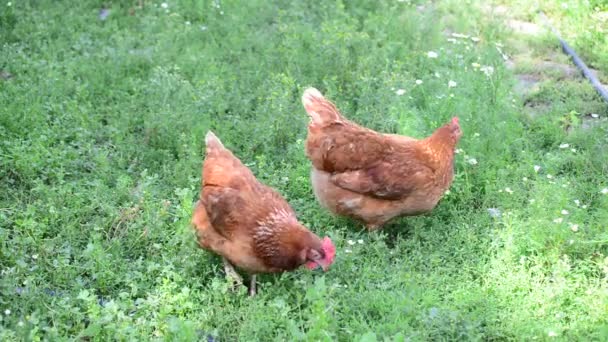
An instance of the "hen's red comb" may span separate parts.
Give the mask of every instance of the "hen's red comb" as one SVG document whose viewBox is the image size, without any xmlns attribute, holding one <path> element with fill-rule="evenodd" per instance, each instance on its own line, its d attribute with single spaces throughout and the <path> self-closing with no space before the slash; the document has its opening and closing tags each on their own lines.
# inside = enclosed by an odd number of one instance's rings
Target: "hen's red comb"
<svg viewBox="0 0 608 342">
<path fill-rule="evenodd" d="M 459 121 L 458 117 L 453 117 L 451 121 L 453 123 L 451 124 L 455 124 L 458 125 L 459 123 Z"/>
</svg>

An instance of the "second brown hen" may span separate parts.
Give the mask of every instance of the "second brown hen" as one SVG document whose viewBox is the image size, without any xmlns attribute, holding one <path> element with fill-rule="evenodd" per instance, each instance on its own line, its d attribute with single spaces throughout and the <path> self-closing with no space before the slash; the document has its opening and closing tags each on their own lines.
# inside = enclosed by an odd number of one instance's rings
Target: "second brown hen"
<svg viewBox="0 0 608 342">
<path fill-rule="evenodd" d="M 238 283 L 243 282 L 232 266 L 232 264 L 252 274 L 250 294 L 255 294 L 255 274 L 291 271 L 304 264 L 310 269 L 321 267 L 326 271 L 334 260 L 335 248 L 331 240 L 327 236 L 323 240 L 299 223 L 293 210 L 278 192 L 259 182 L 248 168 L 226 148 L 213 133 L 209 132 L 206 137 L 206 155 L 202 172 L 202 189 L 192 217 L 192 223 L 196 230 L 200 247 L 223 256 L 226 273 Z"/>
<path fill-rule="evenodd" d="M 302 102 L 310 118 L 306 143 L 306 153 L 312 164 L 311 179 L 315 195 L 321 204 L 335 214 L 349 216 L 364 222 L 369 231 L 377 229 L 393 218 L 402 215 L 416 215 L 432 210 L 452 183 L 453 175 L 455 148 L 462 134 L 457 117 L 435 131 L 431 136 L 420 140 L 399 135 L 379 133 L 356 124 L 343 117 L 336 107 L 315 88 L 309 88 L 303 93 Z"/>
</svg>

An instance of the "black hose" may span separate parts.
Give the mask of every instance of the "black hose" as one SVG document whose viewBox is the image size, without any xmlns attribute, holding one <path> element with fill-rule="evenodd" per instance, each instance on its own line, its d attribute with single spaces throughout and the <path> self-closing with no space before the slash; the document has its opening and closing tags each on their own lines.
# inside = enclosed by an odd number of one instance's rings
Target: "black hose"
<svg viewBox="0 0 608 342">
<path fill-rule="evenodd" d="M 541 10 L 540 14 L 543 19 L 545 23 L 551 30 L 560 42 L 563 51 L 572 58 L 572 60 L 576 66 L 580 69 L 585 77 L 590 81 L 592 85 L 603 99 L 608 103 L 608 92 L 604 86 L 599 81 L 582 60 L 576 53 L 572 47 L 564 40 L 561 37 L 557 31 L 549 22 L 545 14 Z"/>
</svg>

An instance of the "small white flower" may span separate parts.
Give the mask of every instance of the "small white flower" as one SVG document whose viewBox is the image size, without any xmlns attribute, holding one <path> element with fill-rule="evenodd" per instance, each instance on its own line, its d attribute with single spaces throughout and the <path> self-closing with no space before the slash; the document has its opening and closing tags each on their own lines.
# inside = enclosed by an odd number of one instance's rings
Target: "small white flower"
<svg viewBox="0 0 608 342">
<path fill-rule="evenodd" d="M 359 239 L 356 241 L 360 244 L 363 244 L 365 242 L 361 239 Z"/>
<path fill-rule="evenodd" d="M 564 215 L 569 215 L 569 212 L 567 210 L 563 209 L 562 211 L 561 209 L 561 214 Z"/>
<path fill-rule="evenodd" d="M 436 58 L 438 57 L 438 53 L 437 53 L 433 51 L 428 51 L 427 53 L 427 57 L 430 58 Z"/>
<path fill-rule="evenodd" d="M 206 31 L 207 30 L 207 26 L 203 25 L 200 26 L 201 31 Z"/>
<path fill-rule="evenodd" d="M 463 38 L 467 39 L 471 36 L 464 34 L 456 33 L 452 33 L 451 35 L 456 38 Z"/>
<path fill-rule="evenodd" d="M 469 158 L 465 161 L 468 161 L 466 162 L 472 165 L 477 165 L 478 163 L 476 159 L 477 158 L 473 158 L 471 157 Z"/>
<path fill-rule="evenodd" d="M 476 133 L 478 132 L 474 133 L 474 137 L 479 137 L 480 135 L 480 133 Z"/>
<path fill-rule="evenodd" d="M 571 152 L 576 153 L 577 150 L 574 148 L 573 149 L 572 147 Z"/>
<path fill-rule="evenodd" d="M 162 4 L 161 2 L 161 7 L 165 9 L 168 8 L 168 4 L 164 2 Z"/>
<path fill-rule="evenodd" d="M 455 94 L 451 93 L 448 95 L 452 98 L 455 96 L 453 95 Z"/>
<path fill-rule="evenodd" d="M 446 190 L 444 193 L 445 196 L 449 195 L 451 193 L 450 190 Z"/>
<path fill-rule="evenodd" d="M 185 25 L 191 25 L 191 22 L 189 21 L 185 21 Z"/>
<path fill-rule="evenodd" d="M 539 172 L 541 168 L 539 165 L 534 165 L 534 168 L 535 172 Z"/>
<path fill-rule="evenodd" d="M 490 76 L 494 73 L 494 68 L 491 66 L 482 66 L 480 69 L 485 75 L 489 77 Z"/>
<path fill-rule="evenodd" d="M 535 199 L 531 199 L 530 198 L 529 203 L 533 204 L 531 203 L 535 203 Z"/>
<path fill-rule="evenodd" d="M 593 113 L 591 114 L 592 118 L 597 118 L 600 116 L 597 114 Z"/>
<path fill-rule="evenodd" d="M 570 228 L 573 232 L 577 232 L 579 228 L 579 225 L 577 224 L 570 224 Z"/>
<path fill-rule="evenodd" d="M 570 145 L 567 143 L 562 143 L 564 144 L 560 144 L 559 147 L 560 149 L 564 149 L 569 147 Z"/>
<path fill-rule="evenodd" d="M 471 66 L 474 68 L 479 68 L 482 66 L 478 63 L 474 62 L 470 64 L 472 65 Z"/>
<path fill-rule="evenodd" d="M 465 151 L 460 148 L 456 148 L 455 151 L 456 154 L 460 154 L 461 153 Z"/>
<path fill-rule="evenodd" d="M 6 309 L 4 312 L 6 316 L 7 314 L 7 316 L 11 314 L 11 310 L 10 309 Z"/>
<path fill-rule="evenodd" d="M 549 331 L 548 334 L 549 337 L 557 337 L 558 335 L 557 333 L 553 331 Z"/>
<path fill-rule="evenodd" d="M 347 248 L 347 249 L 344 250 L 345 253 L 352 253 L 352 250 L 351 250 Z"/>
<path fill-rule="evenodd" d="M 356 243 L 352 240 L 348 240 L 347 243 L 352 246 L 353 245 Z"/>
<path fill-rule="evenodd" d="M 439 74 L 441 73 L 435 72 L 434 75 L 436 78 L 440 78 L 441 75 Z"/>
<path fill-rule="evenodd" d="M 12 2 L 7 2 L 7 6 L 9 7 L 12 6 Z"/>
<path fill-rule="evenodd" d="M 582 205 L 581 208 L 583 209 L 587 209 L 588 206 L 586 205 Z"/>
<path fill-rule="evenodd" d="M 527 177 L 523 177 L 522 179 L 525 183 L 526 181 L 527 183 L 528 179 Z"/>
<path fill-rule="evenodd" d="M 608 194 L 608 188 L 604 188 L 600 191 L 602 195 L 603 193 L 604 195 Z"/>
<path fill-rule="evenodd" d="M 508 194 L 512 194 L 513 193 L 512 188 L 511 190 L 508 186 L 506 189 L 505 187 L 505 192 L 510 193 Z"/>
<path fill-rule="evenodd" d="M 448 87 L 451 88 L 455 87 L 457 86 L 457 82 L 456 82 L 452 80 L 451 79 L 448 83 Z"/>
<path fill-rule="evenodd" d="M 497 208 L 489 208 L 487 209 L 490 216 L 496 218 L 501 216 L 501 211 Z"/>
<path fill-rule="evenodd" d="M 396 95 L 400 96 L 404 94 L 405 94 L 405 90 L 403 89 L 399 89 L 395 92 L 396 94 Z"/>
<path fill-rule="evenodd" d="M 30 257 L 33 257 L 31 258 L 35 260 L 38 259 L 38 254 L 34 254 Z"/>
<path fill-rule="evenodd" d="M 561 218 L 557 218 L 553 220 L 554 223 L 559 224 L 563 222 L 563 218 L 559 217 Z"/>
<path fill-rule="evenodd" d="M 480 40 L 480 38 L 478 37 L 471 37 L 470 39 L 474 42 L 479 42 Z"/>
<path fill-rule="evenodd" d="M 20 327 L 23 327 L 24 326 L 24 322 L 22 321 L 20 321 L 16 324 Z"/>
<path fill-rule="evenodd" d="M 575 199 L 574 202 L 577 206 L 580 206 L 580 201 L 577 199 Z"/>
<path fill-rule="evenodd" d="M 424 82 L 422 80 L 418 79 L 415 81 L 416 86 L 417 85 L 420 85 Z"/>
<path fill-rule="evenodd" d="M 554 177 L 550 174 L 548 174 L 545 176 L 549 179 L 552 179 Z"/>
</svg>

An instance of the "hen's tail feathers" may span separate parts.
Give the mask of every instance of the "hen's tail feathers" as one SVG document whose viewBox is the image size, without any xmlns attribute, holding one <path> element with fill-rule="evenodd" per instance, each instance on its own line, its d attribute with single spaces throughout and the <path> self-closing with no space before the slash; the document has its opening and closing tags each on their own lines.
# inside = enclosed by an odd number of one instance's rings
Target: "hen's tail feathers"
<svg viewBox="0 0 608 342">
<path fill-rule="evenodd" d="M 318 124 L 323 124 L 342 121 L 342 116 L 334 105 L 328 100 L 315 88 L 312 87 L 305 90 L 302 97 L 302 103 L 305 109 L 312 120 L 313 123 Z"/>
<path fill-rule="evenodd" d="M 225 149 L 225 148 L 223 144 L 220 140 L 212 131 L 208 131 L 205 138 L 206 150 L 207 155 L 211 152 L 212 152 Z"/>
</svg>

